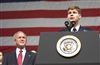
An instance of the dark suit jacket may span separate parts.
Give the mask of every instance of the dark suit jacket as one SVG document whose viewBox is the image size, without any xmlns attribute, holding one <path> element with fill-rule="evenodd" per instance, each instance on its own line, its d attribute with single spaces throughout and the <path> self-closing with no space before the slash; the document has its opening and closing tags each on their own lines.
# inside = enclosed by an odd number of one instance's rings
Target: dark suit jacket
<svg viewBox="0 0 100 65">
<path fill-rule="evenodd" d="M 16 51 L 12 51 L 14 52 L 10 52 L 4 55 L 3 61 L 2 65 L 18 65 L 16 55 Z M 23 65 L 35 65 L 35 62 L 36 54 L 33 53 L 27 50 L 26 49 L 25 59 L 24 57 Z"/>
<path fill-rule="evenodd" d="M 88 31 L 92 31 L 92 29 L 87 28 L 80 26 L 79 31 L 84 31 L 84 32 Z M 70 31 L 66 28 L 59 31 L 60 32 L 66 32 Z"/>
</svg>

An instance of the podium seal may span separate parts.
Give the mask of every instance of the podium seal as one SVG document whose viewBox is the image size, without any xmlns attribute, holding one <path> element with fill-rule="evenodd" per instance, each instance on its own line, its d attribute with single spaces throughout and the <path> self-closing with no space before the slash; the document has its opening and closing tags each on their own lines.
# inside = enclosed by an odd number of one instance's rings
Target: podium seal
<svg viewBox="0 0 100 65">
<path fill-rule="evenodd" d="M 58 40 L 56 47 L 57 50 L 59 54 L 65 57 L 72 57 L 78 54 L 81 48 L 81 43 L 79 39 L 75 36 L 71 35 L 67 35 L 62 37 Z"/>
</svg>

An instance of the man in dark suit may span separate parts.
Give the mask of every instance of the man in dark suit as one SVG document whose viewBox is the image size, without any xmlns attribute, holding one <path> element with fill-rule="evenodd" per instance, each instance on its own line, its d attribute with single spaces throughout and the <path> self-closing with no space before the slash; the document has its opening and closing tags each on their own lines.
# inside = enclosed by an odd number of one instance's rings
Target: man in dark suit
<svg viewBox="0 0 100 65">
<path fill-rule="evenodd" d="M 67 18 L 69 22 L 66 23 L 68 23 L 70 27 L 66 26 L 68 27 L 59 31 L 62 32 L 66 32 L 67 31 L 72 32 L 85 31 L 83 32 L 88 31 L 93 31 L 91 29 L 83 27 L 79 24 L 79 20 L 82 16 L 81 15 L 81 9 L 77 6 L 70 6 L 68 9 L 68 13 Z M 72 28 L 72 24 L 71 24 L 74 20 L 75 24 Z"/>
<path fill-rule="evenodd" d="M 14 36 L 14 42 L 16 45 L 16 50 L 13 51 L 5 54 L 4 56 L 2 65 L 35 65 L 36 53 L 33 53 L 27 50 L 25 46 L 26 46 L 27 38 L 25 37 L 27 37 L 25 33 L 21 31 L 19 31 L 15 33 Z"/>
</svg>

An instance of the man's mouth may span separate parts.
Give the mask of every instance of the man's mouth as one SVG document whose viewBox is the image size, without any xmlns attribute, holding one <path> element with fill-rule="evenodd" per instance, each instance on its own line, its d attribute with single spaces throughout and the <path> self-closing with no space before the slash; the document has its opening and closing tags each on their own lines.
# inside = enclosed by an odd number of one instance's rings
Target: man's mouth
<svg viewBox="0 0 100 65">
<path fill-rule="evenodd" d="M 70 17 L 70 20 L 73 20 L 74 18 L 75 17 Z"/>
<path fill-rule="evenodd" d="M 19 42 L 23 44 L 25 42 Z"/>
</svg>

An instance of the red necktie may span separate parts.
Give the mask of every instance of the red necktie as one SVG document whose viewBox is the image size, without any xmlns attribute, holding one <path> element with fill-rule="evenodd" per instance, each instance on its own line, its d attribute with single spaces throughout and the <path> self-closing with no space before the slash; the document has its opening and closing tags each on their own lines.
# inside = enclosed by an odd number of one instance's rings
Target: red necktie
<svg viewBox="0 0 100 65">
<path fill-rule="evenodd" d="M 18 65 L 22 65 L 22 50 L 18 51 L 20 52 L 18 56 Z"/>
</svg>

